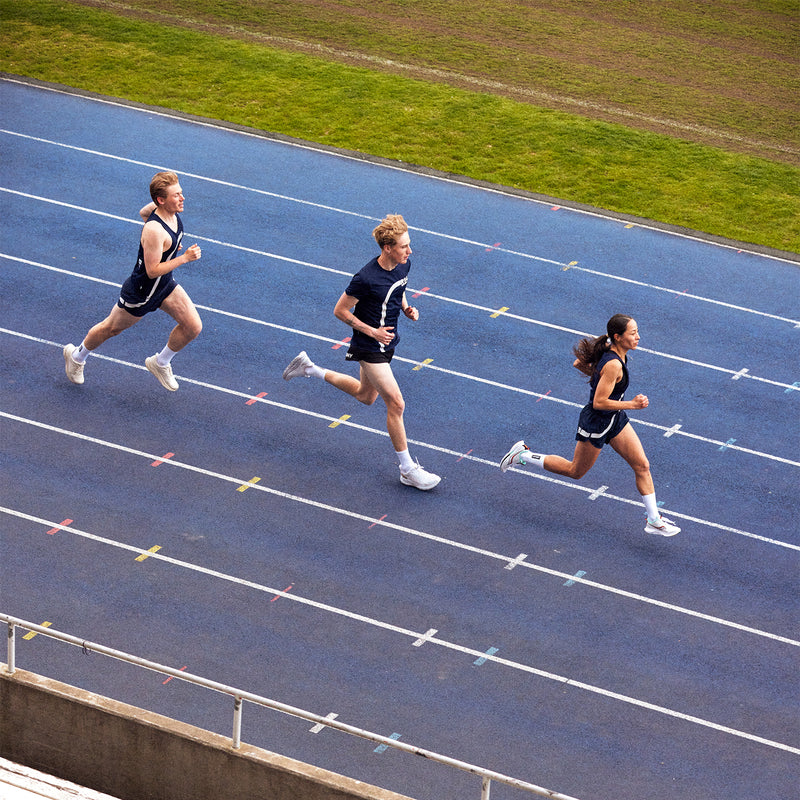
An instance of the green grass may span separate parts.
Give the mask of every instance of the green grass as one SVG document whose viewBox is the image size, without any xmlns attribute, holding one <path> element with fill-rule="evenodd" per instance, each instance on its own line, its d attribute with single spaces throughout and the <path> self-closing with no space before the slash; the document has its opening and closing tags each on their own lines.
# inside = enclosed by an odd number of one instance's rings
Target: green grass
<svg viewBox="0 0 800 800">
<path fill-rule="evenodd" d="M 172 25 L 107 12 L 64 0 L 1 0 L 0 66 L 4 71 L 371 154 L 673 224 L 736 240 L 800 253 L 800 170 L 794 165 L 535 106 L 500 95 L 475 92 L 444 83 L 432 83 L 260 43 L 246 38 L 268 28 L 276 35 L 340 42 L 369 54 L 385 29 L 342 12 L 340 28 L 324 17 L 315 20 L 285 12 L 286 4 L 163 0 L 158 11 L 203 17 L 216 26 L 233 23 L 232 12 L 238 12 L 235 36 L 187 28 L 185 19 Z M 429 35 L 407 40 L 392 28 L 392 41 L 419 52 L 390 53 L 411 63 L 456 69 L 465 52 L 438 47 Z M 373 15 L 417 8 L 417 26 L 439 8 L 459 5 L 435 2 L 392 3 L 376 0 L 369 6 Z M 536 82 L 537 88 L 565 92 L 564 80 L 575 83 L 574 97 L 585 90 L 580 67 L 555 86 Z M 778 120 L 769 135 L 777 142 L 791 144 L 795 132 Z M 700 122 L 733 131 L 726 120 L 734 107 L 710 109 L 719 119 Z M 481 3 L 465 3 L 463 10 L 473 28 L 480 24 Z M 768 29 L 752 40 L 750 51 L 770 46 Z M 749 16 L 731 36 L 753 28 Z M 363 2 L 339 3 L 340 9 L 365 7 Z M 618 90 L 635 94 L 635 80 Z M 301 2 L 296 6 L 308 15 L 314 8 Z M 510 8 L 513 4 L 492 2 L 490 6 Z M 670 3 L 675 12 L 689 3 Z M 506 68 L 506 82 L 513 78 L 513 69 Z M 479 73 L 493 78 L 485 64 Z M 128 6 L 139 8 L 139 0 L 129 0 Z M 601 81 L 590 85 L 602 94 Z M 576 28 L 575 38 L 589 37 Z"/>
<path fill-rule="evenodd" d="M 797 70 L 800 17 L 796 0 L 717 0 L 713 3 L 698 3 L 694 0 L 539 0 L 535 3 L 506 0 L 302 0 L 159 0 L 125 0 L 113 3 L 115 9 L 174 26 L 198 26 L 239 36 L 278 38 L 334 48 L 342 59 L 345 53 L 397 61 L 422 69 L 435 68 L 465 76 L 502 82 L 510 93 L 531 90 L 564 98 L 564 105 L 587 101 L 642 117 L 650 116 L 685 125 L 695 125 L 760 142 L 766 146 L 792 144 L 797 159 L 800 142 L 796 123 L 800 106 L 800 74 Z M 111 5 L 103 0 L 72 0 L 85 3 Z"/>
</svg>

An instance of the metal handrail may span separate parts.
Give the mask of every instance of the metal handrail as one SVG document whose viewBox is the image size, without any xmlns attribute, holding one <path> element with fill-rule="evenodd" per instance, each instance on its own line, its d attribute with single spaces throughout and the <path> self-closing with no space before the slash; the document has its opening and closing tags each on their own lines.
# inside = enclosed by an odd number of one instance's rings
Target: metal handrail
<svg viewBox="0 0 800 800">
<path fill-rule="evenodd" d="M 480 777 L 482 781 L 481 800 L 490 800 L 491 781 L 508 785 L 553 800 L 578 800 L 573 797 L 552 791 L 534 784 L 418 747 L 329 718 L 192 674 L 163 665 L 56 630 L 5 614 L 0 613 L 0 620 L 8 625 L 8 638 L 7 673 L 13 675 L 16 669 L 15 631 L 17 627 L 80 647 L 85 653 L 94 652 L 162 674 L 231 696 L 234 700 L 232 748 L 240 748 L 243 700 L 374 742 L 382 746 L 421 756 L 427 759 Z"/>
</svg>

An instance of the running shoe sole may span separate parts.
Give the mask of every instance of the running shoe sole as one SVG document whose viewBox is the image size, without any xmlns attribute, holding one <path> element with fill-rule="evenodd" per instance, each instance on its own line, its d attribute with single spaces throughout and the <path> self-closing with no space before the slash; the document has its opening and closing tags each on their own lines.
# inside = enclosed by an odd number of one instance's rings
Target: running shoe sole
<svg viewBox="0 0 800 800">
<path fill-rule="evenodd" d="M 651 524 L 649 521 L 646 523 L 645 532 L 649 534 L 670 537 L 680 533 L 681 529 L 669 520 L 662 517 L 661 522 L 664 523 L 664 527 L 660 528 Z"/>
<path fill-rule="evenodd" d="M 513 462 L 513 458 L 520 453 L 529 449 L 522 439 L 514 444 L 501 460 L 500 465 L 501 472 L 507 471 L 511 466 Z"/>
<path fill-rule="evenodd" d="M 294 358 L 284 370 L 282 375 L 283 379 L 288 381 L 296 377 L 305 377 L 305 368 L 312 365 L 312 363 L 306 352 L 303 351 Z"/>
<path fill-rule="evenodd" d="M 83 365 L 76 362 L 72 358 L 72 354 L 77 348 L 71 344 L 67 344 L 63 350 L 63 355 L 65 363 L 65 371 L 68 378 L 73 384 L 80 385 L 84 383 Z"/>
<path fill-rule="evenodd" d="M 406 475 L 401 472 L 400 475 L 401 484 L 416 488 L 423 491 L 428 491 L 436 487 L 441 482 L 441 477 L 427 472 L 425 473 L 430 476 L 430 480 L 426 483 L 422 485 L 410 479 Z M 412 470 L 413 472 L 417 470 Z"/>
<path fill-rule="evenodd" d="M 172 374 L 171 366 L 163 367 L 159 366 L 157 362 L 157 356 L 153 355 L 145 360 L 145 365 L 150 372 L 156 377 L 163 387 L 169 391 L 177 391 L 179 386 Z"/>
</svg>

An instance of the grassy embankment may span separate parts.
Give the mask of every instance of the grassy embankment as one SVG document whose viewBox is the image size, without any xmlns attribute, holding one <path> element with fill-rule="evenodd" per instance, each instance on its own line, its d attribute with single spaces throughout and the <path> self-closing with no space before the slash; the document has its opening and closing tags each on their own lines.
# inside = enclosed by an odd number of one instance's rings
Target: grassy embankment
<svg viewBox="0 0 800 800">
<path fill-rule="evenodd" d="M 597 50 L 598 65 L 590 75 L 584 62 L 559 74 L 552 56 L 543 57 L 486 30 L 478 43 L 452 31 L 474 31 L 479 20 L 505 26 L 501 36 L 511 37 L 520 21 L 486 17 L 511 3 L 405 3 L 419 9 L 408 31 L 398 24 L 388 25 L 392 59 L 414 65 L 409 77 L 390 65 L 354 66 L 387 47 L 387 25 L 379 20 L 394 4 L 382 1 L 346 4 L 370 9 L 371 17 L 325 16 L 325 5 L 296 3 L 297 14 L 286 15 L 284 5 L 263 0 L 217 3 L 207 0 L 167 0 L 158 4 L 158 22 L 141 0 L 116 3 L 39 0 L 1 0 L 0 66 L 4 71 L 402 161 L 778 249 L 800 253 L 800 169 L 792 163 L 796 135 L 791 71 L 782 60 L 756 59 L 762 70 L 755 78 L 750 70 L 735 103 L 710 87 L 682 91 L 676 70 L 679 61 L 696 74 L 701 57 L 690 49 L 672 56 L 673 85 L 659 77 L 660 93 L 655 99 L 641 51 L 651 46 L 642 32 L 625 42 L 597 42 L 599 30 L 618 37 L 621 26 L 602 23 L 572 31 L 574 45 Z M 775 156 L 767 158 L 534 105 L 513 98 L 524 93 L 526 79 L 564 108 L 574 99 L 605 109 L 626 109 L 638 119 L 674 120 L 689 134 L 692 124 L 722 135 Z M 752 49 L 783 51 L 788 31 L 761 30 L 746 18 Z M 467 68 L 489 80 L 505 78 L 499 94 L 462 88 Z M 716 83 L 730 89 L 748 59 L 734 52 L 727 74 L 717 74 Z M 300 42 L 349 50 L 311 55 Z M 448 70 L 447 82 L 420 79 L 433 67 Z M 550 48 L 567 32 L 552 30 L 538 37 Z M 610 53 L 629 63 L 627 69 L 612 70 Z M 671 21 L 674 30 L 700 23 L 682 18 Z M 263 38 L 266 33 L 294 38 L 292 43 Z M 460 27 L 446 16 L 461 7 Z M 625 74 L 629 81 L 610 81 Z"/>
</svg>

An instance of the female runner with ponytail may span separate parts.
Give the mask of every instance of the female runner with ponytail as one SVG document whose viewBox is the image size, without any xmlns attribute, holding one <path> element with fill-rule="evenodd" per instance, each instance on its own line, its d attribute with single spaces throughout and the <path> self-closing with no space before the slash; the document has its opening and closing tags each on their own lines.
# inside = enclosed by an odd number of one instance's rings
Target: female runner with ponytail
<svg viewBox="0 0 800 800">
<path fill-rule="evenodd" d="M 575 479 L 583 477 L 595 463 L 604 444 L 608 443 L 634 470 L 637 489 L 642 496 L 647 513 L 645 532 L 665 536 L 672 536 L 680 532 L 680 528 L 660 514 L 656 501 L 655 491 L 649 464 L 640 440 L 629 421 L 626 409 L 645 409 L 650 404 L 646 395 L 639 394 L 629 401 L 623 399 L 629 383 L 627 352 L 637 347 L 640 339 L 636 321 L 627 315 L 617 314 L 608 321 L 606 335 L 593 339 L 582 339 L 574 349 L 576 359 L 573 365 L 590 378 L 590 401 L 581 411 L 576 436 L 576 447 L 571 461 L 557 455 L 546 455 L 532 452 L 523 440 L 515 443 L 499 463 L 503 473 L 512 465 L 533 466 L 540 467 L 550 472 Z"/>
</svg>

